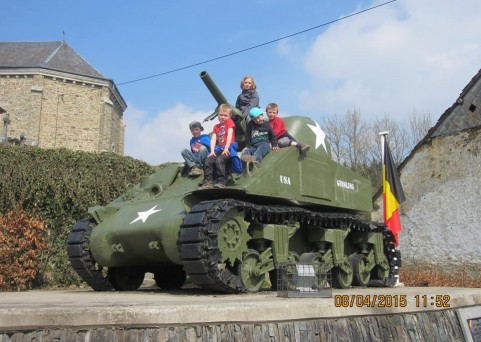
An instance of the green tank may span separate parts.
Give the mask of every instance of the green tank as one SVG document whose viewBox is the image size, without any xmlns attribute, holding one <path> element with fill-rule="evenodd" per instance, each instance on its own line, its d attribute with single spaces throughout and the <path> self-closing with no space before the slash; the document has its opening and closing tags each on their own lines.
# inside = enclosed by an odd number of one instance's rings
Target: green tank
<svg viewBox="0 0 481 342">
<path fill-rule="evenodd" d="M 393 286 L 400 259 L 394 247 L 394 237 L 384 225 L 361 219 L 372 211 L 371 188 L 368 180 L 332 160 L 330 146 L 325 134 L 318 123 L 307 117 L 293 116 L 283 118 L 290 134 L 312 147 L 305 155 L 294 147 L 281 148 L 266 155 L 260 167 L 249 162 L 242 174 L 231 174 L 225 188 L 197 190 L 201 177 L 192 178 L 184 164 L 169 164 L 155 174 L 143 177 L 137 185 L 126 190 L 124 195 L 107 205 L 89 208 L 90 217 L 77 221 L 68 237 L 67 252 L 73 268 L 85 282 L 95 290 L 135 290 L 141 286 L 146 272 L 153 273 L 156 284 L 162 289 L 169 290 L 181 288 L 188 277 L 191 282 L 205 289 L 217 292 L 232 293 L 259 291 L 268 274 L 275 289 L 276 283 L 276 269 L 287 263 L 311 263 L 321 265 L 330 270 L 333 288 L 374 285 Z M 201 78 L 219 104 L 227 101 L 206 72 L 201 72 Z M 215 112 L 206 119 L 214 119 Z"/>
</svg>

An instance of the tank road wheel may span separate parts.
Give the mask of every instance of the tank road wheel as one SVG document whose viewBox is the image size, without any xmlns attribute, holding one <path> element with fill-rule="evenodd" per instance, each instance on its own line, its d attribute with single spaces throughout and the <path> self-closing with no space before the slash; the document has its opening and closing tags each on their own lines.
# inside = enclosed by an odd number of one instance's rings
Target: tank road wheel
<svg viewBox="0 0 481 342">
<path fill-rule="evenodd" d="M 341 268 L 337 267 L 332 268 L 332 279 L 333 287 L 342 289 L 346 289 L 350 287 L 352 283 L 353 279 L 353 275 L 352 268 L 349 262 L 349 265 L 345 263 L 345 267 L 348 267 L 349 271 L 348 273 L 344 272 Z"/>
<path fill-rule="evenodd" d="M 320 264 L 322 263 L 322 255 L 319 253 L 304 253 L 300 256 L 299 261 L 301 263 Z"/>
<path fill-rule="evenodd" d="M 322 254 L 315 252 L 317 253 L 303 253 L 300 257 L 299 263 L 312 264 L 316 273 L 316 283 L 317 289 L 321 289 L 325 288 L 330 287 L 329 281 L 330 281 L 327 275 L 328 269 L 322 259 Z"/>
<path fill-rule="evenodd" d="M 134 267 L 112 267 L 108 269 L 108 277 L 111 284 L 115 290 L 120 291 L 135 291 L 140 287 L 143 282 L 145 275 L 144 271 Z"/>
<path fill-rule="evenodd" d="M 349 261 L 351 262 L 353 270 L 353 285 L 362 286 L 367 286 L 370 280 L 371 276 L 371 270 L 366 267 L 366 258 L 364 254 L 354 254 L 349 257 Z"/>
<path fill-rule="evenodd" d="M 160 269 L 156 270 L 154 273 L 154 279 L 157 286 L 162 289 L 167 290 L 174 290 L 179 289 L 183 286 L 186 279 L 186 275 L 181 266 L 170 266 Z"/>
<path fill-rule="evenodd" d="M 269 272 L 269 279 L 271 283 L 271 289 L 275 291 L 277 290 L 278 279 L 277 274 L 277 269 L 275 269 Z M 295 252 L 288 251 L 288 262 L 297 264 L 298 263 L 300 258 L 298 254 Z"/>
<path fill-rule="evenodd" d="M 265 274 L 257 274 L 258 266 L 260 259 L 260 254 L 255 250 L 248 250 L 243 257 L 242 262 L 239 266 L 238 272 L 241 278 L 241 281 L 245 288 L 247 292 L 257 292 L 261 287 L 265 279 Z"/>
<path fill-rule="evenodd" d="M 378 265 L 377 265 L 372 269 L 371 274 L 371 279 L 374 280 L 383 280 L 389 277 L 389 270 L 384 270 Z"/>
</svg>

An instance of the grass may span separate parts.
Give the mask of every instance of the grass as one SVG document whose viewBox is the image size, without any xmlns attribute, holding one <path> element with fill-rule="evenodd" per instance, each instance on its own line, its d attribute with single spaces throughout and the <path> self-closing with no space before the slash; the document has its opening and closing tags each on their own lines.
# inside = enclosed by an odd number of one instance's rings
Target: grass
<svg viewBox="0 0 481 342">
<path fill-rule="evenodd" d="M 404 266 L 400 268 L 400 282 L 409 287 L 452 287 L 475 288 L 481 288 L 481 274 L 479 273 L 471 274 L 466 269 L 461 268 L 453 272 L 451 272 L 445 268 L 435 265 L 416 265 L 412 266 Z"/>
</svg>

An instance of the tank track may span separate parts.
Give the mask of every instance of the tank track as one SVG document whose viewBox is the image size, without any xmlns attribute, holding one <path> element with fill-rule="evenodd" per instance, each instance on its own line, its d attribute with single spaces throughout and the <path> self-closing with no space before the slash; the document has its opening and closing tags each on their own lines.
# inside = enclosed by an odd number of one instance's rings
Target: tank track
<svg viewBox="0 0 481 342">
<path fill-rule="evenodd" d="M 222 217 L 230 210 L 235 208 L 242 212 L 246 221 L 256 220 L 261 223 L 282 224 L 286 222 L 295 222 L 312 224 L 315 226 L 328 228 L 349 227 L 353 230 L 364 232 L 383 232 L 385 252 L 390 265 L 389 277 L 378 282 L 377 286 L 393 286 L 396 281 L 395 277 L 398 267 L 397 255 L 394 245 L 394 237 L 384 224 L 379 224 L 358 219 L 355 215 L 340 213 L 317 212 L 298 207 L 262 205 L 231 199 L 203 201 L 194 206 L 184 219 L 179 231 L 178 247 L 184 270 L 195 284 L 205 289 L 228 293 L 244 292 L 244 288 L 240 282 L 240 277 L 233 274 L 227 269 L 218 268 L 222 256 L 217 247 L 217 234 L 221 224 Z"/>
<path fill-rule="evenodd" d="M 91 287 L 96 291 L 107 291 L 114 290 L 108 279 L 107 276 L 102 273 L 102 269 L 99 269 L 93 257 L 90 252 L 89 243 L 90 236 L 95 224 L 92 219 L 84 219 L 76 222 L 68 236 L 67 241 L 67 253 L 72 266 L 79 276 Z"/>
</svg>

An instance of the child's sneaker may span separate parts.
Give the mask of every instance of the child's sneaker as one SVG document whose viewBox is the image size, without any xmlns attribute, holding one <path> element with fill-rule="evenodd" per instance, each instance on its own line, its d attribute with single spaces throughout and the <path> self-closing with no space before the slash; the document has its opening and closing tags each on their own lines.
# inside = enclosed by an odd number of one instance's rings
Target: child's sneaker
<svg viewBox="0 0 481 342">
<path fill-rule="evenodd" d="M 248 162 L 254 160 L 254 156 L 250 155 L 242 155 L 241 158 L 241 160 L 247 163 Z"/>
<path fill-rule="evenodd" d="M 204 181 L 198 188 L 198 190 L 208 189 L 212 189 L 213 187 L 213 182 L 211 181 Z"/>
<path fill-rule="evenodd" d="M 298 147 L 302 153 L 307 153 L 305 152 L 309 151 L 310 147 L 309 145 L 301 143 L 300 144 L 299 142 Z"/>
<path fill-rule="evenodd" d="M 198 177 L 198 176 L 202 175 L 202 169 L 196 165 L 194 166 L 190 169 L 189 175 L 194 177 Z"/>
<path fill-rule="evenodd" d="M 218 188 L 221 189 L 225 188 L 225 183 L 223 182 L 219 182 L 215 184 L 214 187 L 214 188 Z"/>
</svg>

